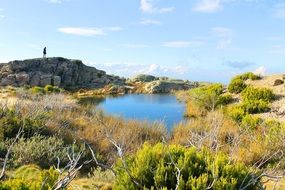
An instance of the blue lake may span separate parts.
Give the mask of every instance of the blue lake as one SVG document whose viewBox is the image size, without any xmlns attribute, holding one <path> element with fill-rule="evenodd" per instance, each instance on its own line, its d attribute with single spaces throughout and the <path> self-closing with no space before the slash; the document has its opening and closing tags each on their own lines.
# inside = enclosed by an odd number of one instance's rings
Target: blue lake
<svg viewBox="0 0 285 190">
<path fill-rule="evenodd" d="M 166 94 L 130 94 L 132 95 L 127 95 L 115 97 L 107 97 L 101 100 L 97 105 L 101 108 L 107 113 L 112 115 L 121 116 L 127 119 L 132 119 L 147 120 L 152 122 L 155 121 L 162 121 L 169 130 L 171 130 L 174 124 L 178 123 L 183 120 L 183 115 L 185 107 L 184 103 L 177 101 L 176 97 L 172 95 Z"/>
</svg>

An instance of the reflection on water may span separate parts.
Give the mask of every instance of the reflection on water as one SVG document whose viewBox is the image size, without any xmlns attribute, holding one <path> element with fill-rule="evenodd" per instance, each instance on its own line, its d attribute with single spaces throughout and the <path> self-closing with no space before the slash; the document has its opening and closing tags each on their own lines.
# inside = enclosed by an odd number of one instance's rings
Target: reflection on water
<svg viewBox="0 0 285 190">
<path fill-rule="evenodd" d="M 95 96 L 93 97 L 87 97 L 79 98 L 78 103 L 82 105 L 88 106 L 89 105 L 97 105 L 105 101 L 105 97 L 101 96 Z"/>
<path fill-rule="evenodd" d="M 184 104 L 180 102 L 178 102 L 175 96 L 166 94 L 151 94 L 153 95 L 145 94 L 130 94 L 132 95 L 127 95 L 115 97 L 97 97 L 81 100 L 81 104 L 88 105 L 93 104 L 97 105 L 101 108 L 107 113 L 112 114 L 118 116 L 122 116 L 128 119 L 137 119 L 153 121 L 160 121 L 164 122 L 168 129 L 171 129 L 175 123 L 177 123 L 183 120 Z"/>
</svg>

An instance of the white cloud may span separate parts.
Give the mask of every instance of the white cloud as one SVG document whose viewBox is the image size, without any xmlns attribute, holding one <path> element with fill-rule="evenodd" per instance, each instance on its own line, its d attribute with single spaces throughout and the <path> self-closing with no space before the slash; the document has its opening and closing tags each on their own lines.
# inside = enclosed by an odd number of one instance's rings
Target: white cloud
<svg viewBox="0 0 285 190">
<path fill-rule="evenodd" d="M 107 28 L 108 30 L 113 31 L 120 31 L 124 29 L 122 27 L 114 26 L 116 27 L 111 27 Z"/>
<path fill-rule="evenodd" d="M 166 42 L 161 45 L 165 47 L 176 48 L 181 48 L 196 47 L 202 46 L 204 43 L 201 41 L 168 41 L 170 42 Z"/>
<path fill-rule="evenodd" d="M 233 36 L 234 32 L 230 29 L 225 27 L 215 27 L 211 29 L 212 34 L 219 39 L 218 40 L 216 47 L 218 49 L 225 49 L 231 45 L 233 40 Z"/>
<path fill-rule="evenodd" d="M 105 70 L 109 73 L 110 73 L 122 76 L 129 77 L 139 74 L 149 74 L 157 76 L 177 76 L 181 75 L 186 74 L 190 71 L 190 67 L 182 65 L 170 66 L 164 66 L 156 64 L 148 64 L 150 65 L 132 63 L 108 62 L 110 63 L 98 64 L 92 64 L 99 69 Z"/>
<path fill-rule="evenodd" d="M 253 71 L 254 74 L 264 76 L 266 73 L 266 68 L 263 66 L 258 67 L 256 70 Z"/>
<path fill-rule="evenodd" d="M 104 33 L 103 29 L 99 28 L 88 28 L 72 27 L 61 27 L 63 28 L 59 28 L 58 30 L 63 33 L 75 35 L 86 36 L 92 36 L 105 35 L 105 31 Z"/>
<path fill-rule="evenodd" d="M 67 34 L 69 34 L 83 36 L 95 36 L 106 35 L 107 33 L 107 31 L 120 31 L 123 29 L 120 27 L 115 26 L 117 27 L 98 28 L 90 27 L 62 27 L 58 29 L 58 31 Z"/>
<path fill-rule="evenodd" d="M 128 48 L 142 48 L 149 47 L 145 44 L 121 44 L 121 46 Z"/>
<path fill-rule="evenodd" d="M 143 12 L 150 13 L 163 13 L 172 12 L 176 9 L 174 7 L 170 7 L 158 8 L 153 6 L 152 1 L 153 0 L 140 0 L 140 8 Z"/>
<path fill-rule="evenodd" d="M 276 18 L 285 18 L 285 3 L 279 3 L 275 5 L 273 9 L 272 16 Z"/>
<path fill-rule="evenodd" d="M 222 9 L 223 7 L 222 2 L 221 4 L 221 0 L 201 0 L 191 9 L 194 11 L 206 13 L 211 13 L 216 12 Z"/>
<path fill-rule="evenodd" d="M 160 25 L 163 23 L 161 21 L 150 19 L 142 19 L 140 22 L 140 24 L 145 25 Z"/>
</svg>

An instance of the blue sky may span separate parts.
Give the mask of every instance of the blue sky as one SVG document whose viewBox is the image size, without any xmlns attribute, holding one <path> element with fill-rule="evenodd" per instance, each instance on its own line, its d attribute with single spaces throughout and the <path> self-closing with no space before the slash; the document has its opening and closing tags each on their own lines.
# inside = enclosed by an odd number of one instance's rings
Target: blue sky
<svg viewBox="0 0 285 190">
<path fill-rule="evenodd" d="M 33 58 L 42 56 L 42 47 L 47 46 L 48 56 L 58 56 L 76 59 L 80 59 L 87 64 L 106 71 L 111 74 L 129 77 L 139 73 L 144 73 L 192 80 L 207 81 L 228 82 L 233 75 L 247 71 L 254 71 L 258 73 L 285 73 L 285 0 L 134 0 L 0 0 L 0 62 L 6 62 L 11 60 Z"/>
</svg>

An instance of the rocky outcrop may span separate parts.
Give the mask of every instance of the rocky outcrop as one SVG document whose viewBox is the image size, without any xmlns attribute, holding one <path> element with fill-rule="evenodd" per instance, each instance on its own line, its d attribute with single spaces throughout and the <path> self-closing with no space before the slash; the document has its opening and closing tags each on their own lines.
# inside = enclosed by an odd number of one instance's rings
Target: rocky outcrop
<svg viewBox="0 0 285 190">
<path fill-rule="evenodd" d="M 52 85 L 70 89 L 89 88 L 100 88 L 106 85 L 111 84 L 123 85 L 126 81 L 117 76 L 107 75 L 104 71 L 98 70 L 96 68 L 84 65 L 81 60 L 72 60 L 59 57 L 53 57 L 55 58 L 39 59 L 32 59 L 20 61 L 14 61 L 4 64 L 0 64 L 0 86 L 5 86 L 9 85 L 16 86 L 22 86 L 26 85 L 33 86 L 39 86 Z"/>
<path fill-rule="evenodd" d="M 145 92 L 150 94 L 161 93 L 168 93 L 179 90 L 186 90 L 197 87 L 200 84 L 193 82 L 186 81 L 166 80 L 158 80 L 156 81 L 150 82 L 145 85 Z"/>
<path fill-rule="evenodd" d="M 131 79 L 130 78 L 130 82 L 151 82 L 155 80 L 158 80 L 158 78 L 154 76 L 150 75 L 142 74 L 140 74 L 136 76 Z"/>
</svg>

